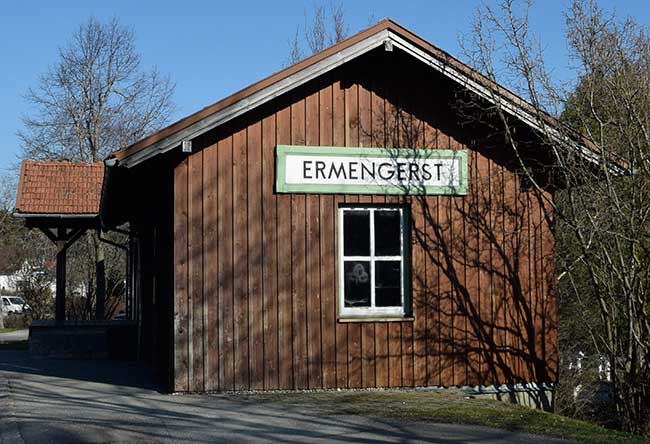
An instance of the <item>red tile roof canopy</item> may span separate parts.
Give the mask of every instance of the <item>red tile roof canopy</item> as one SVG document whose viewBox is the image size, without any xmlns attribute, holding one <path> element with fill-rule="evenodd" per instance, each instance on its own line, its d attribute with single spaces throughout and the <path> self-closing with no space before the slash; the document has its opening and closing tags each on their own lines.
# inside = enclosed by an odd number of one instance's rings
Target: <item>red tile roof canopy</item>
<svg viewBox="0 0 650 444">
<path fill-rule="evenodd" d="M 22 162 L 16 200 L 16 215 L 40 215 L 44 217 L 50 216 L 69 215 L 91 216 L 99 213 L 101 194 L 104 172 L 103 162 L 87 163 L 63 161 L 40 161 L 26 160 Z"/>
</svg>

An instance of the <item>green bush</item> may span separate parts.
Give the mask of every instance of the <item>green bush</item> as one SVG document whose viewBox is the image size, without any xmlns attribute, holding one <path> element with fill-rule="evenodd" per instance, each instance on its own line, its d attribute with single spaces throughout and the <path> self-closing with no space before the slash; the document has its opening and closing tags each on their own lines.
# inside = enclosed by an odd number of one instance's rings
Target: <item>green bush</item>
<svg viewBox="0 0 650 444">
<path fill-rule="evenodd" d="M 5 315 L 4 320 L 4 327 L 8 329 L 21 329 L 28 328 L 31 324 L 31 319 L 29 315 L 25 314 L 15 314 L 11 314 Z"/>
</svg>

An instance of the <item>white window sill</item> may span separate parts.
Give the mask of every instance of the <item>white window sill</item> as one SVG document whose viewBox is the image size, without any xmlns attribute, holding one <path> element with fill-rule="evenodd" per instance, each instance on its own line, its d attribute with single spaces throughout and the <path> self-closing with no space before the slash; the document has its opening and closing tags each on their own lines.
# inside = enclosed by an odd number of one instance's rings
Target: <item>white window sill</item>
<svg viewBox="0 0 650 444">
<path fill-rule="evenodd" d="M 348 323 L 371 322 L 413 322 L 416 318 L 413 316 L 370 316 L 366 315 L 364 316 L 351 316 L 339 317 L 338 320 L 339 323 Z"/>
</svg>

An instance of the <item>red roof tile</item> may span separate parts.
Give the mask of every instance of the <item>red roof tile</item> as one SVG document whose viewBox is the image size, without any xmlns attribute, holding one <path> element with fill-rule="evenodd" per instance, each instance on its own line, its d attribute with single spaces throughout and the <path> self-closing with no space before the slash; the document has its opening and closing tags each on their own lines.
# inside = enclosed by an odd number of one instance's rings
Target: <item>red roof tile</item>
<svg viewBox="0 0 650 444">
<path fill-rule="evenodd" d="M 104 169 L 103 162 L 87 163 L 63 161 L 38 161 L 26 160 L 22 162 L 16 201 L 16 213 L 43 214 L 99 214 L 99 209 Z"/>
</svg>

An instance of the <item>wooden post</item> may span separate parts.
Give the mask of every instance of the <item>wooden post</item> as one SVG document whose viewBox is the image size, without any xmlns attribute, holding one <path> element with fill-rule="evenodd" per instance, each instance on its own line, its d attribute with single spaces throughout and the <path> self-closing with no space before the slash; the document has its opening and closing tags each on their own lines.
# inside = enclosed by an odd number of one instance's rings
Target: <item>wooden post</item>
<svg viewBox="0 0 650 444">
<path fill-rule="evenodd" d="M 97 249 L 96 264 L 95 262 L 96 272 L 96 296 L 95 319 L 98 320 L 103 320 L 105 316 L 105 294 L 106 290 L 105 275 L 105 268 L 104 249 L 102 244 L 98 241 Z"/>
<path fill-rule="evenodd" d="M 56 263 L 56 289 L 55 312 L 55 321 L 60 322 L 65 320 L 66 278 L 66 257 L 67 249 L 85 232 L 87 228 L 83 226 L 69 231 L 64 227 L 58 227 L 55 234 L 52 229 L 42 224 L 34 224 L 28 228 L 37 227 L 57 246 Z"/>
<path fill-rule="evenodd" d="M 55 319 L 57 322 L 61 322 L 65 320 L 65 307 L 66 285 L 66 252 L 67 248 L 66 241 L 66 228 L 58 228 L 57 233 L 57 238 L 56 243 L 57 247 L 56 264 L 56 280 Z"/>
</svg>

